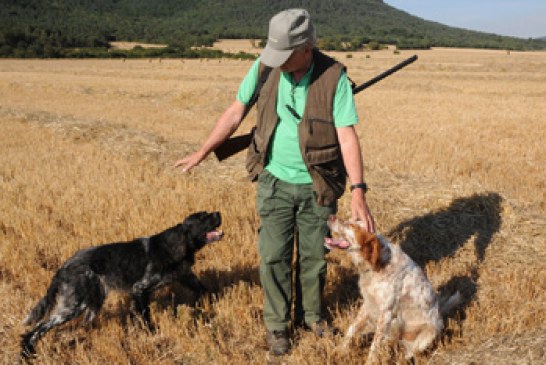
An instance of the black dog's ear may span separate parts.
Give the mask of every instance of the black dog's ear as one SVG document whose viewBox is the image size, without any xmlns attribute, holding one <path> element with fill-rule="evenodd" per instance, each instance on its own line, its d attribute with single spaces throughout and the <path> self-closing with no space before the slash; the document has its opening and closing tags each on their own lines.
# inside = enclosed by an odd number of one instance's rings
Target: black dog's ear
<svg viewBox="0 0 546 365">
<path fill-rule="evenodd" d="M 185 228 L 189 239 L 193 242 L 191 243 L 196 245 L 196 248 L 200 248 L 205 242 L 207 228 L 202 224 L 202 220 L 186 225 Z"/>
<path fill-rule="evenodd" d="M 164 245 L 168 250 L 172 256 L 175 261 L 180 261 L 187 255 L 190 248 L 187 242 L 189 242 L 190 235 L 187 231 L 186 227 L 180 224 L 171 229 L 163 236 L 164 240 Z"/>
</svg>

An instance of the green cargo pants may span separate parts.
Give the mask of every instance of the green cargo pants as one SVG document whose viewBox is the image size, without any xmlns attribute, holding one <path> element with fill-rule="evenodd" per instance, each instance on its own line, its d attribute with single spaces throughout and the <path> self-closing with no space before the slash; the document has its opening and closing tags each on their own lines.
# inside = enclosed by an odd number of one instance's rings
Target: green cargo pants
<svg viewBox="0 0 546 365">
<path fill-rule="evenodd" d="M 256 202 L 261 221 L 259 232 L 260 278 L 264 293 L 264 322 L 269 331 L 288 329 L 293 295 L 298 294 L 302 298 L 296 298 L 296 314 L 297 320 L 304 320 L 307 326 L 321 320 L 322 296 L 326 275 L 326 268 L 324 238 L 328 232 L 326 221 L 328 216 L 336 213 L 337 205 L 324 207 L 317 204 L 311 184 L 292 184 L 281 181 L 265 170 L 259 175 Z M 294 285 L 297 293 L 292 293 L 292 262 L 295 241 L 298 245 L 297 272 Z M 294 241 L 296 231 L 299 239 Z"/>
</svg>

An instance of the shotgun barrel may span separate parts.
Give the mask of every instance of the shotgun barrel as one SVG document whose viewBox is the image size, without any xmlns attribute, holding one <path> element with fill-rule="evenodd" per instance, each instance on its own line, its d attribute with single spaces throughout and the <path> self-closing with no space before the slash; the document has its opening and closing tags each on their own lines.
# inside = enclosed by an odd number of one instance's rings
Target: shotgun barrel
<svg viewBox="0 0 546 365">
<path fill-rule="evenodd" d="M 255 129 L 254 126 L 250 132 L 250 133 L 230 138 L 225 141 L 214 150 L 215 155 L 218 161 L 222 161 L 247 148 L 251 143 Z M 413 55 L 413 56 L 401 62 L 362 84 L 353 88 L 351 93 L 356 94 L 380 81 L 417 60 L 417 55 Z M 243 118 L 246 116 L 246 112 Z"/>
<path fill-rule="evenodd" d="M 354 95 L 365 89 L 371 86 L 385 78 L 389 76 L 395 72 L 403 68 L 417 60 L 417 55 L 413 55 L 413 56 L 407 59 L 387 70 L 371 79 L 367 81 L 361 85 L 356 87 L 352 91 Z"/>
</svg>

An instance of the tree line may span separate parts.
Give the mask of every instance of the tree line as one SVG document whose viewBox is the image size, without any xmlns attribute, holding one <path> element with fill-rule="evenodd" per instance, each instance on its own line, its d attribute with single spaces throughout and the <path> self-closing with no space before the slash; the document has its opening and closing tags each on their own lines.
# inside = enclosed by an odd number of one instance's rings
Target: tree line
<svg viewBox="0 0 546 365">
<path fill-rule="evenodd" d="M 306 7 L 310 12 L 316 25 L 321 47 L 325 49 L 354 51 L 373 44 L 395 44 L 399 49 L 414 48 L 426 49 L 434 46 L 525 50 L 546 49 L 546 40 L 507 37 L 455 28 L 417 18 L 377 0 L 224 0 L 57 0 L 50 2 L 35 0 L 0 0 L 0 57 L 180 57 L 212 57 L 225 56 L 206 50 L 196 50 L 195 47 L 212 45 L 218 38 L 236 38 L 265 39 L 269 18 L 280 10 L 292 7 Z M 167 48 L 151 50 L 117 51 L 110 50 L 110 42 L 118 40 L 168 44 Z"/>
</svg>

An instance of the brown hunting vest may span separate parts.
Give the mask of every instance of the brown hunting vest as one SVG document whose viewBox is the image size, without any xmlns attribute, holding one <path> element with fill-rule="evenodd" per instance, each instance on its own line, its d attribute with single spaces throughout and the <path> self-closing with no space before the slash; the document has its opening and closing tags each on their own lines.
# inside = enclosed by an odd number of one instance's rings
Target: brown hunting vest
<svg viewBox="0 0 546 365">
<path fill-rule="evenodd" d="M 304 162 L 312 178 L 314 191 L 318 204 L 325 206 L 333 204 L 345 191 L 346 175 L 336 130 L 333 119 L 333 104 L 335 93 L 339 78 L 344 66 L 315 49 L 313 56 L 314 66 L 308 91 L 304 113 L 298 127 L 299 144 Z M 257 103 L 258 112 L 256 129 L 251 143 L 248 149 L 246 165 L 250 179 L 254 182 L 263 170 L 267 160 L 267 154 L 270 142 L 279 119 L 276 110 L 277 93 L 281 69 L 275 68 L 271 72 L 261 90 Z M 263 72 L 264 65 L 260 63 L 259 76 Z"/>
</svg>

